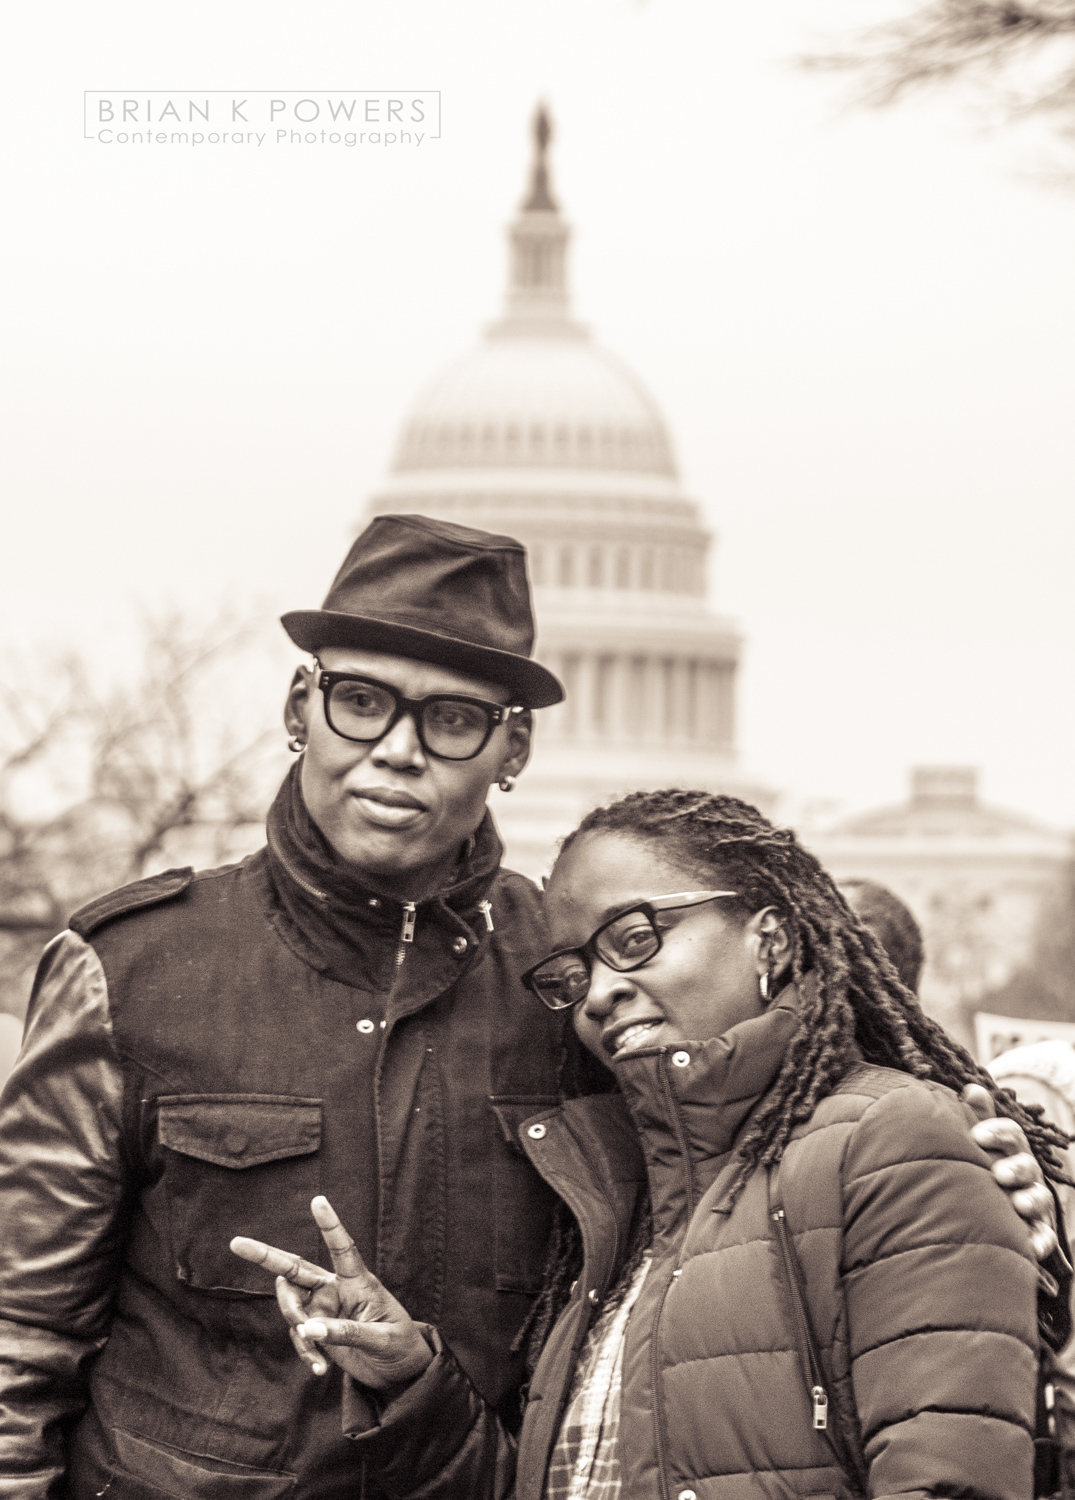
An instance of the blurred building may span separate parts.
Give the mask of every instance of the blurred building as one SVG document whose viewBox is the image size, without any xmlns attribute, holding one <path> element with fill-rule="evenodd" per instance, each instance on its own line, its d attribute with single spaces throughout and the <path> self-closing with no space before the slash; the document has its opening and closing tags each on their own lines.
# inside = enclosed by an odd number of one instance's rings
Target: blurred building
<svg viewBox="0 0 1075 1500">
<path fill-rule="evenodd" d="M 920 991 L 926 1009 L 970 1046 L 969 1013 L 977 999 L 1004 983 L 1027 956 L 1042 902 L 1072 851 L 1070 836 L 1016 813 L 987 806 L 978 798 L 978 771 L 969 767 L 918 767 L 911 772 L 910 796 L 905 803 L 848 818 L 823 832 L 804 834 L 804 839 L 838 880 L 856 877 L 874 880 L 889 887 L 909 905 L 923 930 L 927 960 Z"/>
<path fill-rule="evenodd" d="M 551 189 L 547 159 L 549 122 L 539 111 L 528 193 L 510 229 L 510 275 L 505 310 L 476 347 L 439 376 L 420 398 L 405 424 L 391 472 L 366 513 L 415 512 L 515 536 L 527 545 L 539 625 L 538 654 L 568 688 L 566 704 L 540 713 L 535 758 L 510 798 L 494 791 L 494 812 L 508 847 L 508 863 L 536 877 L 546 870 L 556 841 L 589 807 L 619 791 L 669 784 L 729 789 L 735 783 L 735 711 L 739 640 L 732 622 L 710 611 L 705 561 L 712 543 L 695 502 L 681 488 L 668 431 L 652 397 L 628 368 L 597 345 L 571 312 L 566 271 L 570 232 Z"/>
</svg>

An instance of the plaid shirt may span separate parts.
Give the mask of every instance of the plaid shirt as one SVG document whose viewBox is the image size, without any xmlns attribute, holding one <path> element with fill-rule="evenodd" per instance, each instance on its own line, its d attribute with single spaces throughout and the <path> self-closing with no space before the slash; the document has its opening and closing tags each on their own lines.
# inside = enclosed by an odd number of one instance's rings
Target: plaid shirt
<svg viewBox="0 0 1075 1500">
<path fill-rule="evenodd" d="M 624 1345 L 628 1321 L 652 1260 L 648 1254 L 635 1272 L 621 1302 L 603 1311 L 589 1332 L 577 1366 L 570 1396 L 549 1466 L 543 1500 L 618 1500 L 622 1486 L 618 1449 Z"/>
</svg>

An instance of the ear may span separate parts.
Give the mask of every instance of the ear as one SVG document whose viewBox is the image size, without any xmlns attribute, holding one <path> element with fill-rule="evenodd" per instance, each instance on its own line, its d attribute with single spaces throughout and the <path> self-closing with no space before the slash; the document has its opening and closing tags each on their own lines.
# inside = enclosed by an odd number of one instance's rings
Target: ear
<svg viewBox="0 0 1075 1500">
<path fill-rule="evenodd" d="M 520 713 L 512 716 L 508 725 L 508 744 L 506 752 L 493 779 L 497 781 L 506 776 L 518 776 L 529 761 L 532 749 L 533 720 L 531 710 L 525 709 Z"/>
<path fill-rule="evenodd" d="M 316 672 L 304 666 L 299 666 L 295 672 L 286 698 L 283 717 L 289 735 L 297 735 L 301 738 L 307 738 L 307 721 L 313 694 L 316 689 Z"/>
<path fill-rule="evenodd" d="M 792 957 L 792 943 L 786 925 L 777 908 L 769 906 L 755 913 L 748 923 L 748 932 L 755 947 L 755 965 L 759 978 L 768 972 L 774 978 L 782 976 L 789 967 Z"/>
</svg>

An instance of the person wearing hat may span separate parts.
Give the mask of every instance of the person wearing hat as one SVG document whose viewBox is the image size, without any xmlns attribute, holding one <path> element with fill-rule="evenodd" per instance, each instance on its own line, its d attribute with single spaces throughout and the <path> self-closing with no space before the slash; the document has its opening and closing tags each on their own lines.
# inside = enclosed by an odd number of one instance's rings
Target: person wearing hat
<svg viewBox="0 0 1075 1500">
<path fill-rule="evenodd" d="M 523 547 L 511 539 L 417 516 L 380 516 L 357 538 L 321 609 L 288 614 L 283 625 L 315 662 L 295 672 L 284 715 L 296 759 L 268 815 L 267 846 L 240 864 L 210 871 L 174 870 L 107 895 L 77 913 L 42 958 L 23 1045 L 0 1110 L 0 1491 L 26 1499 L 92 1496 L 323 1500 L 356 1494 L 357 1454 L 340 1429 L 339 1392 L 296 1359 L 266 1277 L 229 1254 L 233 1235 L 250 1235 L 318 1257 L 308 1204 L 323 1191 L 345 1212 L 366 1258 L 418 1315 L 447 1329 L 476 1388 L 513 1421 L 524 1367 L 510 1347 L 540 1283 L 553 1199 L 515 1144 L 517 1123 L 557 1098 L 563 1020 L 531 1004 L 517 977 L 545 951 L 538 890 L 500 865 L 501 846 L 485 799 L 492 783 L 509 789 L 530 755 L 531 711 L 561 701 L 561 684 L 531 657 L 534 630 Z"/>
<path fill-rule="evenodd" d="M 531 711 L 561 700 L 561 684 L 532 658 L 533 625 L 523 549 L 516 541 L 421 517 L 381 516 L 356 540 L 321 609 L 284 616 L 290 637 L 316 660 L 295 673 L 284 714 L 296 760 L 267 817 L 267 846 L 240 864 L 213 871 L 172 870 L 93 901 L 45 951 L 29 1010 L 24 1045 L 0 1106 L 0 1492 L 29 1499 L 377 1500 L 341 1427 L 338 1377 L 321 1377 L 293 1351 L 264 1271 L 230 1254 L 232 1237 L 252 1238 L 326 1265 L 310 1200 L 328 1196 L 368 1264 L 415 1318 L 440 1328 L 477 1391 L 511 1425 L 518 1425 L 524 1364 L 512 1347 L 542 1281 L 554 1198 L 517 1145 L 521 1122 L 558 1102 L 564 1063 L 578 1081 L 582 1064 L 562 1015 L 533 1003 L 519 979 L 549 948 L 535 886 L 500 867 L 501 847 L 484 799 L 493 782 L 508 790 L 529 756 Z"/>
</svg>

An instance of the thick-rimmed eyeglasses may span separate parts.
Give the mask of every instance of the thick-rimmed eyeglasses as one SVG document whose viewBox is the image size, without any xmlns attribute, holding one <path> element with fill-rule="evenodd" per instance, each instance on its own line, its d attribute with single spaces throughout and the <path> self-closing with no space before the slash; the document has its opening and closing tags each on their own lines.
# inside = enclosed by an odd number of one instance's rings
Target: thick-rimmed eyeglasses
<svg viewBox="0 0 1075 1500">
<path fill-rule="evenodd" d="M 341 737 L 357 743 L 373 743 L 382 740 L 403 717 L 410 714 L 422 749 L 436 758 L 457 761 L 473 759 L 486 747 L 496 727 L 523 711 L 520 707 L 500 705 L 466 695 L 440 693 L 415 700 L 406 698 L 391 685 L 366 676 L 321 670 L 317 684 L 323 695 L 326 720 L 332 730 Z"/>
<path fill-rule="evenodd" d="M 739 893 L 731 891 L 695 891 L 650 898 L 613 917 L 601 926 L 580 947 L 558 950 L 522 975 L 522 982 L 551 1010 L 569 1009 L 584 999 L 589 991 L 594 957 L 617 972 L 631 972 L 640 968 L 659 953 L 663 945 L 663 933 L 656 920 L 659 913 L 695 906 L 723 897 L 734 897 Z"/>
</svg>

